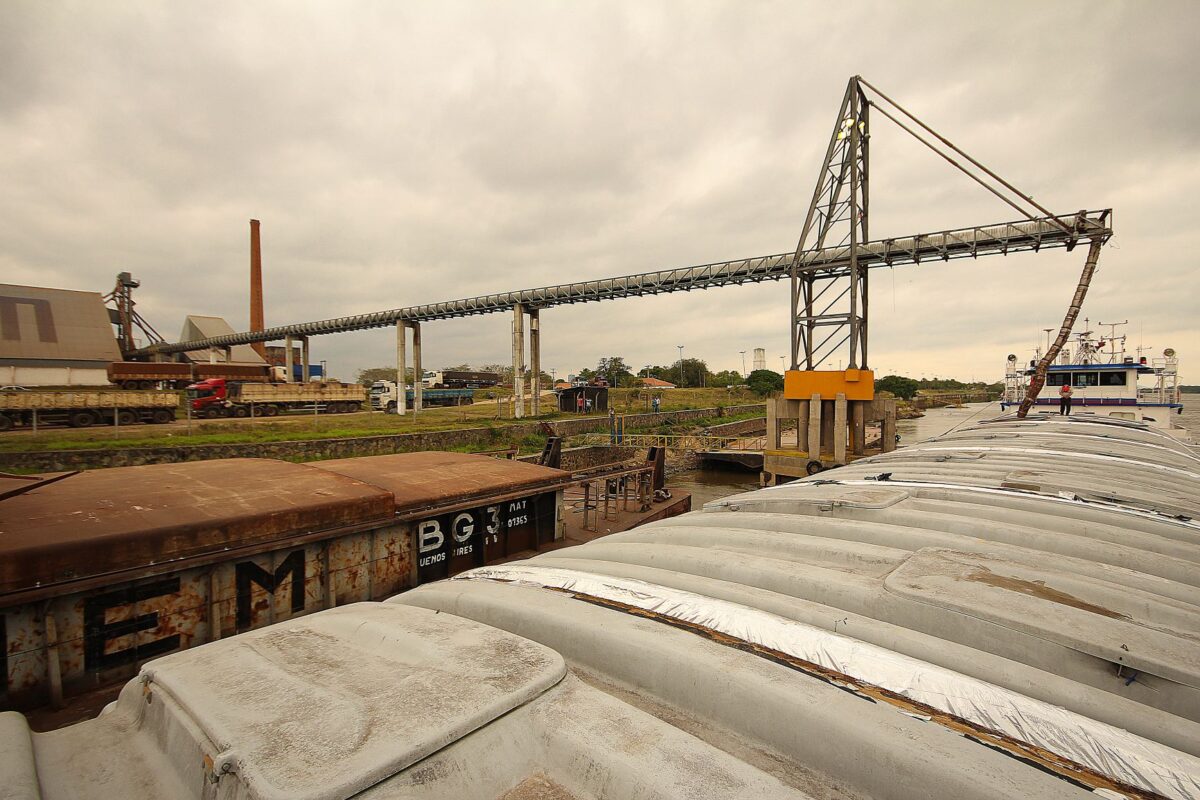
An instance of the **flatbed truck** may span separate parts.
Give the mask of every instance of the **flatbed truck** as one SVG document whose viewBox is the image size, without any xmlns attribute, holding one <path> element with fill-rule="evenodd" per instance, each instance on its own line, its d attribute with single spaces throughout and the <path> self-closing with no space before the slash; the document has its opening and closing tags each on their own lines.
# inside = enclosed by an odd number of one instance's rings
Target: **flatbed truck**
<svg viewBox="0 0 1200 800">
<path fill-rule="evenodd" d="M 473 389 L 459 388 L 461 389 L 422 389 L 422 406 L 454 406 L 471 404 L 475 398 Z M 390 381 L 377 381 L 370 387 L 370 405 L 373 410 L 389 413 L 396 413 L 398 406 L 397 383 Z M 414 389 L 406 388 L 407 408 L 412 408 L 415 395 Z"/>
<path fill-rule="evenodd" d="M 348 413 L 361 410 L 366 401 L 366 392 L 361 385 L 332 382 L 280 383 L 239 382 L 216 378 L 198 382 L 188 387 L 187 396 L 193 415 L 210 418 L 225 417 L 271 416 L 291 412 Z"/>
<path fill-rule="evenodd" d="M 110 383 L 125 389 L 150 389 L 159 387 L 181 389 L 199 381 L 220 378 L 245 382 L 284 382 L 286 369 L 265 364 L 187 363 L 173 362 L 136 362 L 125 361 L 108 363 L 107 376 Z"/>
<path fill-rule="evenodd" d="M 139 423 L 163 424 L 175 421 L 180 396 L 174 391 L 135 391 L 102 389 L 98 390 L 62 390 L 48 391 L 28 390 L 0 392 L 0 433 L 18 427 L 33 427 L 35 420 L 37 425 L 64 424 L 79 428 L 100 424 L 132 425 Z"/>
</svg>

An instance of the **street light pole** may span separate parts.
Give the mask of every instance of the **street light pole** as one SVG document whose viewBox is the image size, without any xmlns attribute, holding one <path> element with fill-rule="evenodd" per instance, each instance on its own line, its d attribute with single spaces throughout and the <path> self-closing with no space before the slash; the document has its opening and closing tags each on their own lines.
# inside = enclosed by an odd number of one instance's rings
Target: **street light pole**
<svg viewBox="0 0 1200 800">
<path fill-rule="evenodd" d="M 677 348 L 679 352 L 679 368 L 680 382 L 681 388 L 685 382 L 684 375 L 684 370 L 682 360 L 682 354 L 684 347 L 683 345 L 678 345 Z"/>
</svg>

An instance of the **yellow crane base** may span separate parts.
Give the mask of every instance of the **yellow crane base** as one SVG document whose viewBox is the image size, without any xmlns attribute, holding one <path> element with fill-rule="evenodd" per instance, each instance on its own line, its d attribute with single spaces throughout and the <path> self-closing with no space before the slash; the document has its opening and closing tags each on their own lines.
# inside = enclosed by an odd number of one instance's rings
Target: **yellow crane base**
<svg viewBox="0 0 1200 800">
<path fill-rule="evenodd" d="M 869 401 L 874 399 L 874 375 L 871 369 L 847 369 L 845 370 L 788 370 L 785 375 L 783 398 L 791 400 L 810 400 L 813 395 L 819 395 L 825 400 L 834 400 L 838 394 L 843 394 L 847 400 Z"/>
</svg>

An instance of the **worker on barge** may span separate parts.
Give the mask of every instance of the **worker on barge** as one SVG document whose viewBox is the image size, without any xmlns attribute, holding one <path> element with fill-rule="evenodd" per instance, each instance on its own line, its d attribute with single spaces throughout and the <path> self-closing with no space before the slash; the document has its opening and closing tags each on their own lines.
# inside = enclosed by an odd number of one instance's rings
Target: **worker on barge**
<svg viewBox="0 0 1200 800">
<path fill-rule="evenodd" d="M 1060 415 L 1070 415 L 1072 400 L 1073 389 L 1070 383 L 1064 383 L 1060 388 Z"/>
</svg>

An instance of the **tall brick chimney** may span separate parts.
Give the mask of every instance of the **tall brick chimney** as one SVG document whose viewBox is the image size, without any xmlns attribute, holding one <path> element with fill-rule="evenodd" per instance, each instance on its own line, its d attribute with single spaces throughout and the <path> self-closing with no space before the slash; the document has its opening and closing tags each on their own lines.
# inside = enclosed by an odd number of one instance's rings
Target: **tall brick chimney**
<svg viewBox="0 0 1200 800">
<path fill-rule="evenodd" d="M 251 248 L 250 271 L 250 331 L 264 331 L 264 312 L 261 245 L 260 236 L 260 220 L 250 219 L 250 242 Z M 265 359 L 266 353 L 266 346 L 264 342 L 256 342 L 251 345 L 256 352 Z"/>
</svg>

